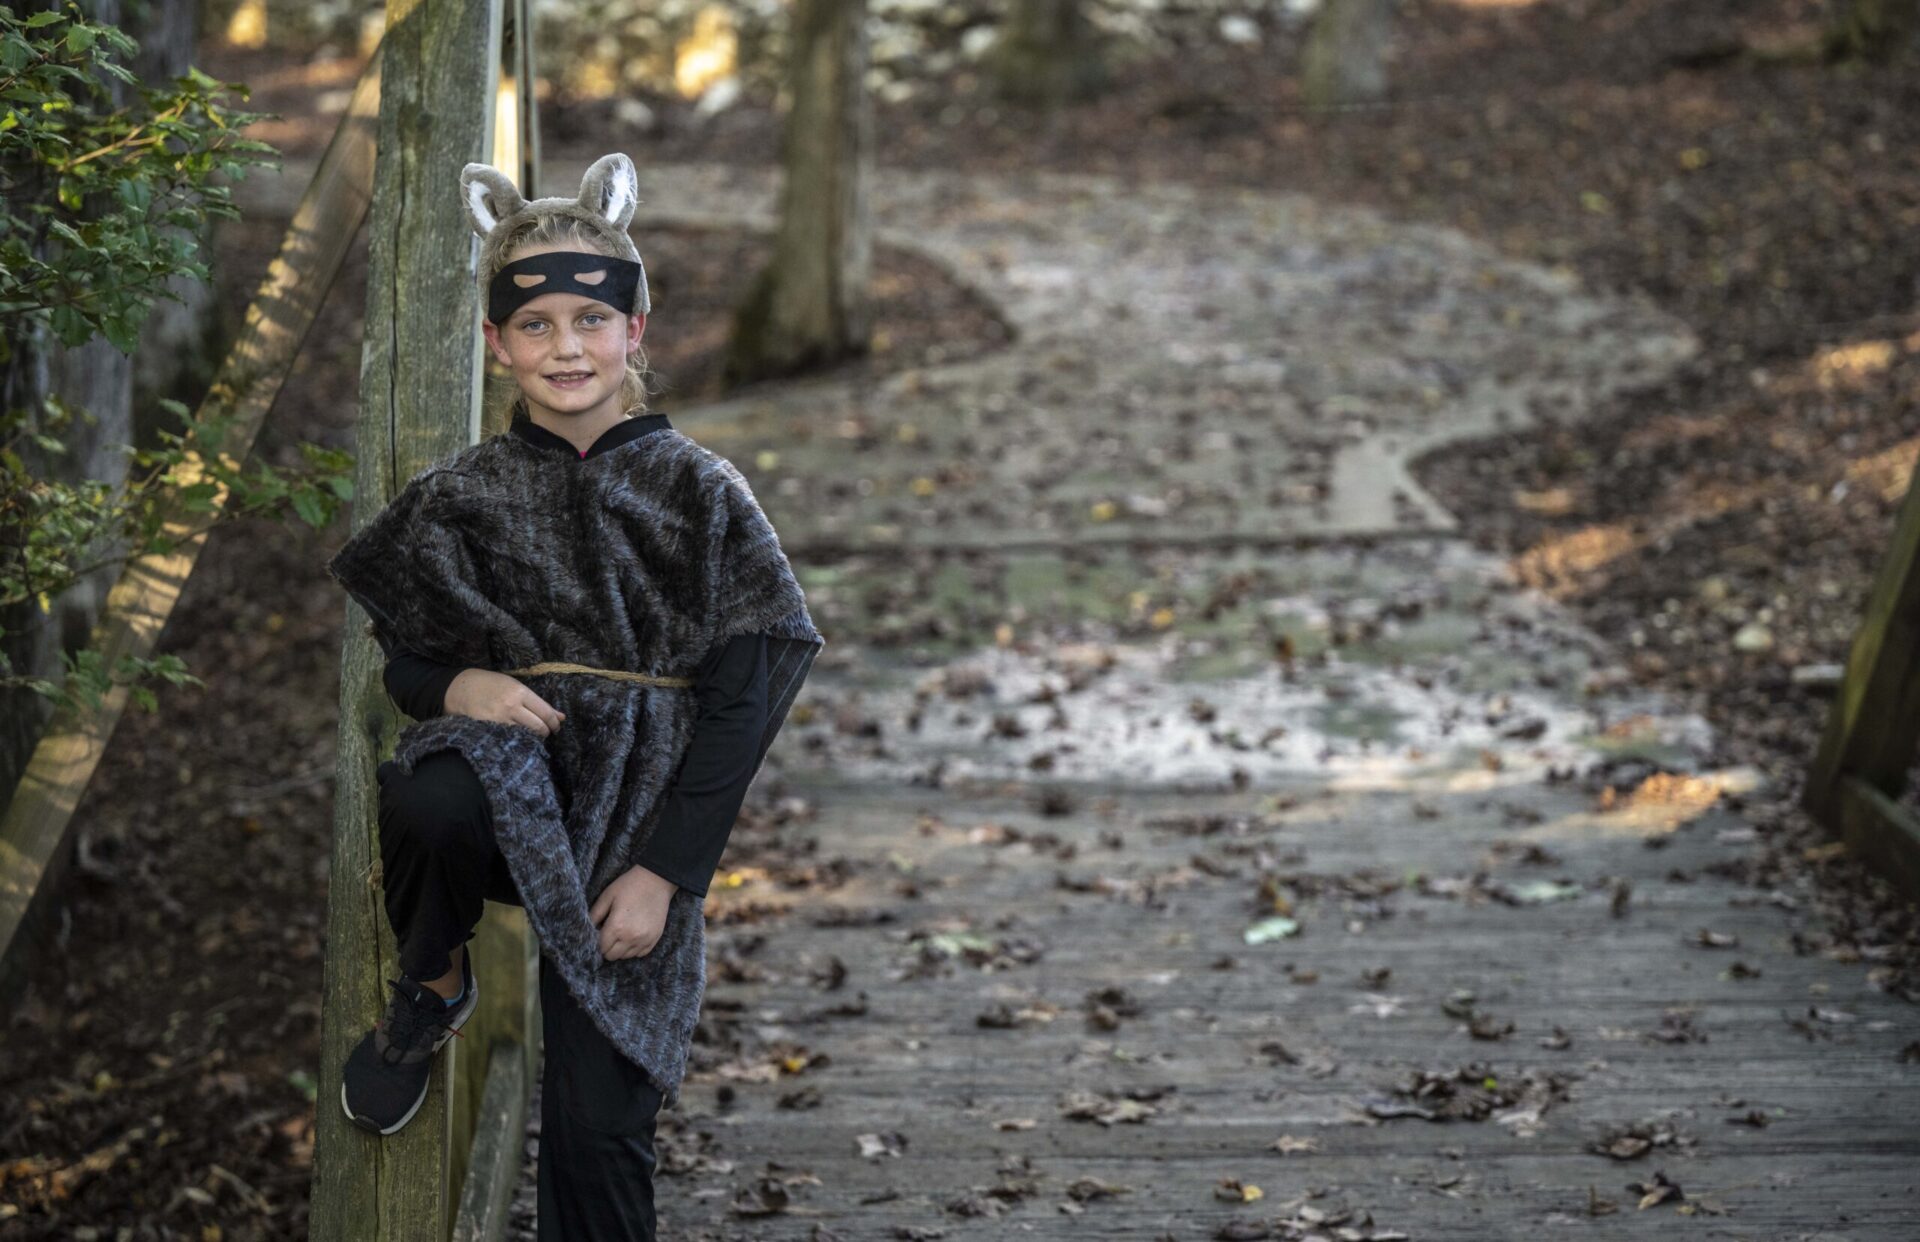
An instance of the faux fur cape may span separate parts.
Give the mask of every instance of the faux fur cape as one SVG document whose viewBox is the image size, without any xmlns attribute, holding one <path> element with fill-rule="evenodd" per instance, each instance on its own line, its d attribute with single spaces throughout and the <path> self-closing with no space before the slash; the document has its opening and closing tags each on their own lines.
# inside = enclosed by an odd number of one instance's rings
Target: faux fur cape
<svg viewBox="0 0 1920 1242">
<path fill-rule="evenodd" d="M 775 533 L 745 480 L 731 463 L 668 426 L 584 459 L 500 433 L 421 472 L 344 544 L 326 567 L 386 639 L 444 663 L 506 671 L 552 660 L 666 676 L 690 677 L 715 641 L 755 631 L 769 634 L 769 716 L 756 771 L 823 643 Z M 705 923 L 699 894 L 675 892 L 660 942 L 644 957 L 606 961 L 588 910 L 606 884 L 627 870 L 659 818 L 665 791 L 691 739 L 697 702 L 691 690 L 573 673 L 524 675 L 522 680 L 567 717 L 549 738 L 528 728 L 449 714 L 403 727 L 393 758 L 408 773 L 427 754 L 451 748 L 467 757 L 485 790 L 496 835 L 541 946 L 587 1013 L 621 1052 L 645 1070 L 671 1107 L 677 1100 L 706 979 Z"/>
</svg>

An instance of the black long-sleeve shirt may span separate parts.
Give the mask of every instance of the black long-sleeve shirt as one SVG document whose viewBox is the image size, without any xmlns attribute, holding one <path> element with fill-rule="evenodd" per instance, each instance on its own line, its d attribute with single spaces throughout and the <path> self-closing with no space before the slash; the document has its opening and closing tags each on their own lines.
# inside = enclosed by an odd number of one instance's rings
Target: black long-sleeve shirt
<svg viewBox="0 0 1920 1242">
<path fill-rule="evenodd" d="M 705 896 L 750 783 L 768 712 L 768 650 L 766 634 L 746 634 L 716 643 L 704 657 L 693 679 L 698 706 L 693 735 L 681 765 L 669 782 L 659 821 L 634 861 L 680 887 Z M 399 708 L 417 720 L 443 714 L 446 689 L 463 669 L 440 664 L 412 651 L 390 649 L 382 681 Z M 508 430 L 530 443 L 583 460 L 670 424 L 660 414 L 631 418 L 608 429 L 585 451 L 517 412 Z"/>
</svg>

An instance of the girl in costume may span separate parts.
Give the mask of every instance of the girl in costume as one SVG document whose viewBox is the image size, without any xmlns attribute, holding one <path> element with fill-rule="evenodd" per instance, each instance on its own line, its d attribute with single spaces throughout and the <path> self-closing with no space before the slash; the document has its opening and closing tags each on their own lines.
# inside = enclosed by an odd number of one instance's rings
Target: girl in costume
<svg viewBox="0 0 1920 1242">
<path fill-rule="evenodd" d="M 627 231 L 638 197 L 633 163 L 617 153 L 594 162 L 576 198 L 523 199 L 509 178 L 480 163 L 462 171 L 463 206 L 481 242 L 480 278 L 488 348 L 515 380 L 509 428 L 418 473 L 333 556 L 327 570 L 361 606 L 386 657 L 385 686 L 413 722 L 378 771 L 383 903 L 396 937 L 400 971 L 385 1013 L 344 1064 L 341 1106 L 357 1126 L 382 1136 L 404 1127 L 425 1097 L 433 1055 L 475 1011 L 479 991 L 465 946 L 489 899 L 522 905 L 539 940 L 543 1055 L 538 1237 L 544 1242 L 628 1242 L 655 1237 L 652 1183 L 656 1112 L 676 1103 L 705 985 L 704 895 L 746 791 L 823 643 L 778 540 L 745 480 L 731 464 L 645 411 L 641 339 L 650 305 L 642 262 Z"/>
</svg>

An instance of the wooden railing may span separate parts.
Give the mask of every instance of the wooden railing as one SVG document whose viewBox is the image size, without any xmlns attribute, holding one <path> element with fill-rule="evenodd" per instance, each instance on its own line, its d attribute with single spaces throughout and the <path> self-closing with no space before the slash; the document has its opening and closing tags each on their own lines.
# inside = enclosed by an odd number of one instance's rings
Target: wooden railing
<svg viewBox="0 0 1920 1242">
<path fill-rule="evenodd" d="M 1896 522 L 1894 538 L 1867 604 L 1865 617 L 1852 646 L 1844 678 L 1806 784 L 1802 801 L 1811 814 L 1838 833 L 1848 846 L 1910 898 L 1920 899 L 1920 823 L 1898 803 L 1920 747 L 1920 471 L 1917 467 Z"/>
<path fill-rule="evenodd" d="M 537 945 L 518 907 L 490 905 L 468 949 L 478 981 L 482 1007 L 436 1057 L 426 1100 L 403 1131 L 382 1139 L 352 1127 L 339 1103 L 344 1059 L 386 1006 L 396 953 L 379 890 L 376 764 L 391 752 L 401 724 L 382 685 L 382 657 L 357 606 L 349 603 L 343 669 L 310 1237 L 318 1242 L 410 1242 L 498 1238 L 521 1163 L 522 1136 L 538 1053 Z M 530 19 L 526 0 L 459 0 L 444 4 L 391 0 L 387 11 L 372 212 L 357 444 L 356 529 L 377 512 L 418 470 L 478 440 L 484 370 L 473 237 L 460 203 L 459 173 L 466 162 L 483 159 L 509 172 L 532 198 L 537 155 Z"/>
</svg>

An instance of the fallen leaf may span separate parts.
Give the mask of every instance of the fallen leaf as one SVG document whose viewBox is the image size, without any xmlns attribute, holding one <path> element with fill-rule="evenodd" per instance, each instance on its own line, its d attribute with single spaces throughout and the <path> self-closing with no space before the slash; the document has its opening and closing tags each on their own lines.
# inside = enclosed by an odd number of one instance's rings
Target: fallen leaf
<svg viewBox="0 0 1920 1242">
<path fill-rule="evenodd" d="M 1259 921 L 1247 928 L 1243 934 L 1244 942 L 1250 945 L 1265 943 L 1275 940 L 1294 936 L 1298 933 L 1300 925 L 1296 920 L 1282 915 L 1275 915 Z"/>
<path fill-rule="evenodd" d="M 869 1159 L 875 1159 L 881 1156 L 900 1157 L 907 1144 L 907 1138 L 897 1130 L 887 1132 L 863 1133 L 856 1136 L 860 1156 Z"/>
</svg>

